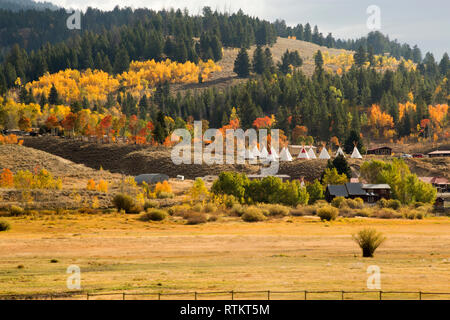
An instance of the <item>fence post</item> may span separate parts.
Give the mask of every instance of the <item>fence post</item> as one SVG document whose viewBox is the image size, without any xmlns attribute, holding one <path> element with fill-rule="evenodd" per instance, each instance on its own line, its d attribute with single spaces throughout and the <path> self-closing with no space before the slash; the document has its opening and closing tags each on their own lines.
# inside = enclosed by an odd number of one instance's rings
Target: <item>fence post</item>
<svg viewBox="0 0 450 320">
<path fill-rule="evenodd" d="M 422 300 L 422 291 L 419 291 L 419 300 Z"/>
<path fill-rule="evenodd" d="M 341 300 L 344 300 L 344 291 L 341 291 Z"/>
<path fill-rule="evenodd" d="M 197 292 L 194 292 L 195 300 L 197 300 Z"/>
<path fill-rule="evenodd" d="M 158 293 L 158 300 L 161 300 L 161 293 Z"/>
<path fill-rule="evenodd" d="M 87 293 L 87 300 L 89 300 L 89 293 Z"/>
<path fill-rule="evenodd" d="M 304 300 L 307 300 L 307 292 L 305 289 L 304 294 Z"/>
<path fill-rule="evenodd" d="M 231 294 L 231 300 L 234 300 L 234 292 L 232 289 Z"/>
<path fill-rule="evenodd" d="M 268 295 L 267 296 L 269 301 L 270 299 L 270 291 L 269 289 L 267 293 Z"/>
<path fill-rule="evenodd" d="M 123 300 L 125 300 L 125 297 L 126 293 L 124 291 L 123 293 Z"/>
<path fill-rule="evenodd" d="M 382 292 L 380 289 L 379 294 L 379 300 L 382 300 Z"/>
</svg>

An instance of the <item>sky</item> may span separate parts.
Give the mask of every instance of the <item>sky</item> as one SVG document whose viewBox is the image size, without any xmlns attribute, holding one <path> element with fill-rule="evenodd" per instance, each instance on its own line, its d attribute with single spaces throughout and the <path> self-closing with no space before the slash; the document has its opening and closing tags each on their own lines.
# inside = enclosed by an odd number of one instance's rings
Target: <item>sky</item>
<svg viewBox="0 0 450 320">
<path fill-rule="evenodd" d="M 450 9 L 450 1 L 445 0 L 328 0 L 188 0 L 65 0 L 46 0 L 60 6 L 83 10 L 89 6 L 111 11 L 117 4 L 122 7 L 127 6 L 134 8 L 145 7 L 154 9 L 171 8 L 187 8 L 191 14 L 199 14 L 204 6 L 209 6 L 220 11 L 234 12 L 241 9 L 247 14 L 271 21 L 282 18 L 289 25 L 293 26 L 299 23 L 310 23 L 318 26 L 320 31 L 325 35 L 332 32 L 335 37 L 344 39 L 355 38 L 367 35 L 370 31 L 367 27 L 368 14 L 366 9 L 372 5 L 379 6 L 380 12 L 381 32 L 402 43 L 407 43 L 412 46 L 417 44 L 424 53 L 430 50 L 439 61 L 445 51 L 450 53 L 450 20 L 448 16 Z"/>
</svg>

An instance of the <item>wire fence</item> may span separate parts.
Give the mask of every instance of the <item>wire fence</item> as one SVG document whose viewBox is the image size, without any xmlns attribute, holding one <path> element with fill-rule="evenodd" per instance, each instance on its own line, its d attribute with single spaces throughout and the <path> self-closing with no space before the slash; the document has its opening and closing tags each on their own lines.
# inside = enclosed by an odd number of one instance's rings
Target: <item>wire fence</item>
<svg viewBox="0 0 450 320">
<path fill-rule="evenodd" d="M 0 295 L 0 300 L 450 300 L 450 292 L 397 291 L 355 291 L 333 290 L 310 291 L 306 290 L 290 291 L 230 291 L 196 292 L 198 291 L 162 293 L 164 292 L 124 292 L 57 294 L 29 295 Z"/>
</svg>

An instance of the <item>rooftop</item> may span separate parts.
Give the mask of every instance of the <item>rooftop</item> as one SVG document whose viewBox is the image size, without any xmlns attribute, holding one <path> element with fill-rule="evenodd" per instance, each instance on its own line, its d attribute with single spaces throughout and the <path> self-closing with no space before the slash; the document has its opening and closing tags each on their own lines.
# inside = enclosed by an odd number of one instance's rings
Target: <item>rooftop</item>
<svg viewBox="0 0 450 320">
<path fill-rule="evenodd" d="M 441 154 L 450 154 L 450 150 L 443 150 L 441 151 L 438 150 L 428 153 L 428 155 Z"/>
<path fill-rule="evenodd" d="M 370 190 L 377 189 L 391 189 L 391 187 L 387 184 L 363 184 L 362 188 L 365 189 L 372 189 Z"/>
</svg>

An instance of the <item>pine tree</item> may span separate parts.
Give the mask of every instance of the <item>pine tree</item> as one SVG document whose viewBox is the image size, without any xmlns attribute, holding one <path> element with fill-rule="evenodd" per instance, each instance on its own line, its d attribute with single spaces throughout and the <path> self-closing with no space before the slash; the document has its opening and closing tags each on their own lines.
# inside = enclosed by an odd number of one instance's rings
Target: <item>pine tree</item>
<svg viewBox="0 0 450 320">
<path fill-rule="evenodd" d="M 262 46 L 257 46 L 257 47 L 254 52 L 253 59 L 253 71 L 258 74 L 263 74 L 266 70 L 266 61 L 264 53 L 261 47 Z"/>
<path fill-rule="evenodd" d="M 116 74 L 120 74 L 129 69 L 130 58 L 129 57 L 128 53 L 125 48 L 121 48 L 117 54 L 114 63 L 114 73 Z"/>
<path fill-rule="evenodd" d="M 55 105 L 59 104 L 60 101 L 58 92 L 54 85 L 51 86 L 53 87 L 51 87 L 48 99 L 48 103 L 51 105 Z"/>
<path fill-rule="evenodd" d="M 367 55 L 366 51 L 363 46 L 360 46 L 356 53 L 354 55 L 355 65 L 359 67 L 365 66 L 364 65 L 367 60 Z"/>
<path fill-rule="evenodd" d="M 349 135 L 345 141 L 344 146 L 344 152 L 348 154 L 351 154 L 354 148 L 356 142 L 356 147 L 357 147 L 360 153 L 364 153 L 364 146 L 361 138 L 359 133 L 355 130 L 351 130 L 349 134 Z"/>
<path fill-rule="evenodd" d="M 317 74 L 321 74 L 323 70 L 323 65 L 324 63 L 323 56 L 320 50 L 318 50 L 315 56 L 315 70 Z"/>
<path fill-rule="evenodd" d="M 239 52 L 235 61 L 233 71 L 241 78 L 245 78 L 249 76 L 250 74 L 250 66 L 249 57 L 247 51 L 244 47 L 242 47 Z"/>
<path fill-rule="evenodd" d="M 439 70 L 440 68 L 441 75 L 446 76 L 448 72 L 450 69 L 450 61 L 449 56 L 447 52 L 445 52 L 441 61 L 439 65 Z"/>
</svg>

